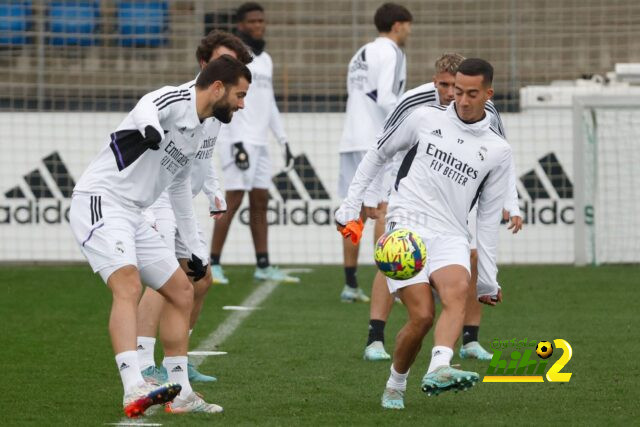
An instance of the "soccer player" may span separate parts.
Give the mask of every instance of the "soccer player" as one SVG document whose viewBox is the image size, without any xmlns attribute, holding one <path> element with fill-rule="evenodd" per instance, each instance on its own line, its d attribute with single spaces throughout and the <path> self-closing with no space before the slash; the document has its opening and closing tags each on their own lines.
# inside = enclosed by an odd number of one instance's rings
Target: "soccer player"
<svg viewBox="0 0 640 427">
<path fill-rule="evenodd" d="M 234 111 L 243 107 L 243 100 L 251 81 L 251 74 L 244 64 L 228 56 L 223 56 L 211 62 L 202 70 L 194 86 L 186 90 L 168 86 L 146 94 L 111 135 L 110 141 L 86 169 L 74 189 L 70 210 L 70 224 L 75 238 L 94 271 L 99 273 L 110 289 L 113 297 L 109 328 L 112 343 L 124 390 L 123 406 L 127 416 L 138 416 L 153 404 L 168 403 L 175 397 L 171 405 L 172 412 L 220 412 L 223 408 L 206 402 L 192 390 L 187 373 L 187 355 L 189 320 L 193 304 L 193 287 L 159 234 L 148 225 L 142 214 L 166 189 L 175 214 L 178 229 L 190 254 L 188 265 L 190 275 L 197 281 L 207 273 L 203 261 L 207 253 L 198 236 L 191 200 L 190 169 L 209 127 L 216 122 L 206 119 L 213 117 L 222 122 L 229 122 Z M 164 386 L 145 382 L 140 372 L 136 347 L 137 305 L 141 295 L 142 283 L 157 290 L 166 300 L 161 321 L 162 337 L 165 356 L 163 363 L 170 383 Z"/>
<path fill-rule="evenodd" d="M 163 367 L 157 368 L 154 360 L 155 342 L 165 297 L 148 286 L 145 290 L 138 306 L 137 329 L 137 349 L 140 367 L 143 377 L 155 380 L 161 383 L 166 381 L 167 375 Z M 208 132 L 200 149 L 195 155 L 190 178 L 192 193 L 194 197 L 202 191 L 206 194 L 209 200 L 211 216 L 218 219 L 226 208 L 224 197 L 220 189 L 214 166 L 212 157 L 221 122 L 211 117 L 212 124 L 207 127 Z M 183 237 L 177 233 L 176 219 L 166 190 L 160 197 L 145 213 L 150 221 L 163 238 L 168 248 L 175 253 L 183 270 L 188 273 L 187 263 L 189 255 Z M 201 69 L 210 61 L 224 55 L 228 55 L 247 65 L 252 59 L 245 46 L 235 35 L 221 31 L 213 31 L 202 39 L 196 51 L 196 58 Z M 194 303 L 190 318 L 190 334 L 194 327 L 203 305 L 205 297 L 211 285 L 211 267 L 207 266 L 206 274 L 200 281 L 192 281 L 194 288 Z M 189 380 L 205 382 L 216 381 L 215 377 L 202 374 L 189 362 L 188 367 Z M 196 79 L 180 86 L 180 90 L 187 91 L 195 84 Z M 198 233 L 202 245 L 206 246 L 202 233 L 198 226 Z"/>
<path fill-rule="evenodd" d="M 347 89 L 348 95 L 344 126 L 339 148 L 340 156 L 338 191 L 340 198 L 346 198 L 349 185 L 360 162 L 381 131 L 385 118 L 395 106 L 403 92 L 406 80 L 406 58 L 403 50 L 411 31 L 412 14 L 405 7 L 392 3 L 385 3 L 376 10 L 374 17 L 374 22 L 380 36 L 359 49 L 349 62 L 347 77 Z M 356 276 L 359 250 L 359 246 L 346 239 L 343 242 L 343 261 L 346 283 L 341 293 L 342 302 L 369 302 L 369 297 L 359 288 Z M 380 225 L 374 234 L 374 240 L 382 234 L 384 227 Z M 361 214 L 362 221 L 366 221 L 366 216 Z"/>
<path fill-rule="evenodd" d="M 236 33 L 250 49 L 253 55 L 253 61 L 248 65 L 253 77 L 253 84 L 246 100 L 246 108 L 235 116 L 231 124 L 223 127 L 219 137 L 219 153 L 222 165 L 226 190 L 227 214 L 215 223 L 211 248 L 212 275 L 214 283 L 227 284 L 228 280 L 221 267 L 220 262 L 221 253 L 233 218 L 241 203 L 245 193 L 249 193 L 250 226 L 257 262 L 254 278 L 258 280 L 272 280 L 282 282 L 299 282 L 298 278 L 287 275 L 269 262 L 267 208 L 272 167 L 268 152 L 268 131 L 270 128 L 283 149 L 286 169 L 292 168 L 294 159 L 291 153 L 275 99 L 272 82 L 273 74 L 273 65 L 271 57 L 265 50 L 264 34 L 266 29 L 264 9 L 259 3 L 250 2 L 242 4 L 237 10 L 236 17 L 237 22 Z"/>
<path fill-rule="evenodd" d="M 359 220 L 364 192 L 382 166 L 398 152 L 408 150 L 399 169 L 390 199 L 387 219 L 388 229 L 408 228 L 419 234 L 425 243 L 429 255 L 426 267 L 414 278 L 402 281 L 387 279 L 389 290 L 401 299 L 408 312 L 408 320 L 397 336 L 390 376 L 382 397 L 382 407 L 403 409 L 408 372 L 419 351 L 424 337 L 431 327 L 435 312 L 434 301 L 429 285 L 433 287 L 442 301 L 442 312 L 436 324 L 431 362 L 422 382 L 422 390 L 428 394 L 438 394 L 447 390 L 465 390 L 479 380 L 478 374 L 453 368 L 450 364 L 454 346 L 462 330 L 470 277 L 470 255 L 467 216 L 473 206 L 478 203 L 477 240 L 479 259 L 477 293 L 479 301 L 493 306 L 503 299 L 497 280 L 496 255 L 499 221 L 506 194 L 512 162 L 510 146 L 491 125 L 491 119 L 484 108 L 492 95 L 493 66 L 481 59 L 468 58 L 459 65 L 455 81 L 455 100 L 447 107 L 436 105 L 419 107 L 387 130 L 367 153 L 359 166 L 346 198 L 334 217 L 343 236 L 357 238 L 362 226 Z"/>
<path fill-rule="evenodd" d="M 422 105 L 435 105 L 448 106 L 454 99 L 455 74 L 464 57 L 455 53 L 446 53 L 436 60 L 433 81 L 422 85 L 408 91 L 403 95 L 395 109 L 390 113 L 385 122 L 384 129 L 388 129 L 412 111 Z M 390 355 L 384 350 L 384 329 L 395 299 L 389 292 L 383 274 L 378 271 L 373 282 L 368 336 L 363 358 L 370 361 L 390 360 Z M 492 355 L 481 346 L 478 341 L 479 326 L 482 316 L 482 305 L 476 300 L 475 283 L 477 279 L 477 252 L 475 242 L 475 220 L 477 213 L 475 207 L 469 214 L 469 230 L 472 236 L 471 247 L 471 279 L 467 309 L 463 329 L 463 345 L 460 350 L 460 357 L 490 360 Z M 390 193 L 391 189 L 387 187 L 389 182 L 393 182 L 404 153 L 397 153 L 394 161 L 387 165 L 385 174 L 379 173 L 365 195 L 364 201 L 365 211 L 369 217 L 380 217 L 384 214 L 377 207 L 377 203 Z M 510 190 L 505 206 L 511 221 L 510 228 L 516 234 L 522 226 L 522 219 L 519 212 L 517 192 L 515 186 L 515 170 L 512 170 L 510 176 Z M 492 126 L 504 137 L 503 125 L 498 112 L 492 102 L 488 101 L 484 107 L 491 120 Z M 384 185 L 379 189 L 384 177 Z"/>
</svg>

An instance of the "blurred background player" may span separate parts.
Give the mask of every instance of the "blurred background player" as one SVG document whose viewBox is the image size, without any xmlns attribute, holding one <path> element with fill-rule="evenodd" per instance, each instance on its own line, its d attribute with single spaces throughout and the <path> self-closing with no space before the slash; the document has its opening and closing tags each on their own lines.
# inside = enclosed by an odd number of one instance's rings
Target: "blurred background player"
<svg viewBox="0 0 640 427">
<path fill-rule="evenodd" d="M 385 121 L 384 129 L 386 130 L 396 124 L 410 112 L 422 105 L 435 105 L 448 106 L 454 99 L 455 74 L 459 65 L 465 58 L 458 53 L 446 53 L 436 60 L 433 81 L 407 91 Z M 476 299 L 475 287 L 477 279 L 477 253 L 475 241 L 477 208 L 475 206 L 469 215 L 469 230 L 472 236 L 471 249 L 471 279 L 462 337 L 463 345 L 460 350 L 460 357 L 489 360 L 493 356 L 481 346 L 478 340 L 479 327 L 482 317 L 482 305 Z M 389 292 L 384 275 L 378 271 L 374 280 L 372 290 L 368 336 L 363 358 L 370 361 L 390 360 L 391 356 L 384 350 L 384 329 L 395 299 Z M 399 152 L 387 166 L 384 173 L 379 174 L 367 191 L 364 200 L 365 211 L 368 217 L 381 217 L 384 213 L 369 201 L 376 201 L 389 194 L 404 154 Z M 505 208 L 511 220 L 510 228 L 516 234 L 522 226 L 517 193 L 515 186 L 515 169 L 511 176 L 510 190 L 505 203 Z M 490 99 L 485 106 L 486 112 L 491 118 L 492 126 L 505 138 L 501 117 Z"/>
<path fill-rule="evenodd" d="M 408 312 L 409 319 L 397 336 L 390 376 L 382 397 L 382 407 L 402 410 L 408 373 L 421 347 L 423 338 L 431 327 L 435 314 L 434 300 L 430 286 L 437 292 L 442 303 L 442 312 L 435 326 L 431 363 L 422 381 L 422 390 L 429 395 L 451 390 L 465 390 L 479 380 L 478 373 L 459 370 L 450 366 L 453 350 L 463 325 L 470 278 L 470 255 L 467 219 L 469 211 L 478 203 L 477 241 L 480 257 L 477 296 L 480 301 L 492 305 L 502 300 L 501 290 L 496 280 L 497 273 L 496 260 L 499 220 L 509 184 L 512 165 L 511 149 L 506 140 L 493 129 L 484 105 L 492 96 L 493 67 L 484 60 L 473 58 L 465 60 L 459 65 L 455 80 L 455 100 L 447 107 L 432 105 L 419 107 L 386 131 L 376 146 L 371 148 L 359 166 L 346 199 L 336 213 L 336 220 L 343 235 L 357 225 L 365 191 L 383 165 L 399 152 L 407 152 L 398 172 L 389 204 L 388 229 L 408 228 L 419 234 L 425 243 L 428 255 L 426 267 L 413 278 L 406 280 L 387 280 L 390 292 L 399 296 Z"/>
<path fill-rule="evenodd" d="M 359 49 L 349 62 L 347 77 L 347 101 L 344 127 L 339 147 L 340 157 L 338 191 L 340 199 L 346 198 L 349 186 L 360 162 L 381 132 L 385 118 L 395 106 L 404 90 L 406 79 L 406 58 L 403 50 L 411 31 L 412 14 L 405 7 L 392 3 L 386 3 L 378 8 L 374 16 L 374 23 L 379 33 L 379 37 Z M 358 286 L 356 275 L 358 261 L 359 245 L 354 245 L 349 239 L 343 239 L 343 260 L 346 282 L 340 297 L 343 302 L 369 301 L 369 297 Z M 374 233 L 374 242 L 384 231 L 384 223 L 382 218 Z M 360 218 L 367 220 L 363 213 Z"/>
<path fill-rule="evenodd" d="M 139 416 L 152 404 L 169 403 L 175 394 L 170 390 L 180 391 L 168 408 L 173 412 L 221 412 L 220 406 L 207 403 L 192 390 L 187 373 L 187 357 L 189 320 L 193 305 L 193 287 L 171 252 L 158 233 L 151 228 L 141 213 L 152 204 L 167 190 L 176 217 L 177 227 L 190 254 L 189 273 L 197 281 L 206 275 L 206 248 L 199 239 L 193 208 L 189 176 L 192 163 L 203 141 L 209 116 L 225 122 L 230 120 L 228 105 L 233 109 L 240 108 L 251 79 L 251 74 L 244 64 L 227 55 L 209 63 L 201 72 L 194 86 L 183 92 L 177 87 L 167 86 L 144 95 L 111 136 L 111 140 L 91 163 L 74 188 L 70 211 L 70 223 L 75 238 L 94 271 L 99 273 L 112 292 L 113 298 L 109 329 L 116 360 L 124 388 L 123 405 L 127 416 Z M 145 382 L 140 372 L 136 347 L 137 304 L 141 296 L 142 283 L 157 290 L 166 299 L 161 320 L 162 337 L 165 356 L 163 363 L 172 385 L 165 387 Z"/>
<path fill-rule="evenodd" d="M 139 357 L 140 368 L 144 377 L 153 379 L 161 383 L 166 381 L 167 375 L 164 367 L 157 368 L 154 359 L 156 337 L 165 298 L 150 287 L 146 287 L 138 306 L 137 331 L 137 350 Z M 221 122 L 210 117 L 203 143 L 193 161 L 190 180 L 193 198 L 202 191 L 208 197 L 211 216 L 218 219 L 226 208 L 224 197 L 217 178 L 212 157 Z M 187 263 L 189 254 L 185 250 L 184 241 L 177 232 L 176 218 L 166 191 L 145 213 L 153 226 L 160 234 L 171 251 L 175 253 L 183 270 L 188 272 Z M 234 35 L 221 31 L 213 31 L 202 39 L 196 51 L 196 57 L 200 69 L 204 68 L 209 61 L 216 59 L 222 55 L 228 55 L 247 65 L 252 59 L 244 44 Z M 190 335 L 196 323 L 203 305 L 205 297 L 211 285 L 211 271 L 208 265 L 206 275 L 198 281 L 191 280 L 194 287 L 194 303 L 190 319 Z M 215 377 L 201 374 L 190 362 L 188 368 L 189 381 L 215 382 Z M 195 79 L 180 86 L 180 90 L 187 92 L 195 83 Z M 199 225 L 198 232 L 202 244 L 206 246 L 205 240 Z M 230 105 L 223 108 L 231 108 Z"/>
<path fill-rule="evenodd" d="M 283 149 L 286 169 L 292 168 L 294 159 L 289 148 L 278 108 L 276 104 L 272 83 L 273 65 L 270 55 L 265 50 L 264 32 L 266 28 L 264 8 L 259 4 L 252 1 L 241 5 L 236 12 L 236 34 L 250 49 L 253 55 L 253 61 L 248 65 L 253 77 L 253 82 L 245 103 L 245 110 L 236 114 L 231 124 L 223 127 L 219 137 L 219 153 L 222 165 L 226 190 L 227 214 L 215 223 L 211 248 L 212 277 L 214 283 L 227 284 L 229 279 L 225 276 L 220 264 L 221 255 L 231 222 L 243 199 L 245 192 L 249 192 L 249 220 L 257 262 L 254 278 L 258 280 L 271 280 L 285 282 L 299 282 L 298 278 L 287 275 L 269 262 L 267 208 L 269 197 L 268 189 L 271 183 L 272 167 L 268 152 L 268 132 L 270 128 Z"/>
</svg>

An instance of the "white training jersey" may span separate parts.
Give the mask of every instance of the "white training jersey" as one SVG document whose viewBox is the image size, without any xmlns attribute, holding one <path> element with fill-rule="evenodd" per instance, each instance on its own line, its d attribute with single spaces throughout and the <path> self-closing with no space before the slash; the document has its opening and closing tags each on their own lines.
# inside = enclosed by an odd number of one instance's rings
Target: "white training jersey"
<svg viewBox="0 0 640 427">
<path fill-rule="evenodd" d="M 205 119 L 205 136 L 203 141 L 193 160 L 190 177 L 192 196 L 195 197 L 202 192 L 206 195 L 209 201 L 209 207 L 210 211 L 217 210 L 215 203 L 215 198 L 217 197 L 222 200 L 224 196 L 222 192 L 213 161 L 213 154 L 216 142 L 222 123 L 213 117 Z M 149 209 L 171 209 L 171 204 L 168 192 L 164 191 L 161 195 L 153 204 Z M 180 86 L 181 89 L 189 89 L 194 86 L 196 80 L 193 80 Z"/>
<path fill-rule="evenodd" d="M 403 92 L 406 80 L 406 58 L 404 53 L 396 43 L 387 37 L 378 37 L 373 41 L 361 47 L 352 58 L 349 63 L 347 78 L 347 91 L 348 95 L 344 126 L 339 148 L 340 153 L 359 151 L 367 151 L 376 140 L 379 135 L 386 116 L 393 110 Z"/>
<path fill-rule="evenodd" d="M 386 118 L 383 127 L 384 132 L 395 125 L 415 109 L 424 105 L 440 105 L 439 95 L 434 83 L 430 82 L 409 90 L 403 94 L 397 105 Z M 398 169 L 406 152 L 398 152 L 393 159 L 377 177 L 367 190 L 365 197 L 365 206 L 376 207 L 381 200 L 381 192 L 387 192 L 387 188 L 382 188 L 384 173 L 389 174 L 395 180 Z M 513 164 L 509 176 L 509 186 L 504 208 L 509 212 L 510 216 L 520 216 L 515 174 L 515 167 Z M 485 110 L 490 119 L 490 125 L 497 131 L 499 135 L 506 139 L 504 127 L 499 113 L 492 102 L 488 101 L 485 106 Z"/>
<path fill-rule="evenodd" d="M 197 114 L 195 88 L 183 88 L 167 86 L 144 95 L 111 135 L 111 140 L 91 163 L 74 188 L 74 192 L 107 195 L 129 209 L 140 211 L 152 205 L 166 188 L 169 194 L 179 230 L 190 250 L 203 259 L 207 257 L 207 251 L 199 242 L 192 205 L 192 194 L 190 176 L 193 160 L 207 134 L 207 128 L 213 122 L 209 120 L 201 122 Z M 149 125 L 154 127 L 163 137 L 157 150 L 150 149 L 142 145 L 145 129 Z"/>
<path fill-rule="evenodd" d="M 223 125 L 218 140 L 220 145 L 219 152 L 223 165 L 233 162 L 232 144 L 236 142 L 264 146 L 268 145 L 268 130 L 271 129 L 277 141 L 283 144 L 287 142 L 287 138 L 275 98 L 272 81 L 273 75 L 273 66 L 272 59 L 266 51 L 253 57 L 253 61 L 246 66 L 251 70 L 252 79 L 251 86 L 244 100 L 245 107 L 241 110 L 235 112 L 231 123 Z"/>
<path fill-rule="evenodd" d="M 368 152 L 360 164 L 349 189 L 348 196 L 336 213 L 336 222 L 344 224 L 359 217 L 364 191 L 381 167 L 399 151 L 408 150 L 399 169 L 395 185 L 389 201 L 387 221 L 413 225 L 429 235 L 470 237 L 467 225 L 467 216 L 473 206 L 478 203 L 477 230 L 477 242 L 479 257 L 485 258 L 485 262 L 479 264 L 478 295 L 496 295 L 498 290 L 496 259 L 499 221 L 506 194 L 512 158 L 510 146 L 491 125 L 489 116 L 476 123 L 468 124 L 459 119 L 455 109 L 455 103 L 451 103 L 447 108 L 435 105 L 419 107 L 388 130 Z"/>
</svg>

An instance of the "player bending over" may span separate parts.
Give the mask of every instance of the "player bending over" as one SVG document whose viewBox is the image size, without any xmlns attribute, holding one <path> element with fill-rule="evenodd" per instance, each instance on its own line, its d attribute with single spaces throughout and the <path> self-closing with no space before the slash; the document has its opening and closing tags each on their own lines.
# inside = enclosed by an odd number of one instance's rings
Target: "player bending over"
<svg viewBox="0 0 640 427">
<path fill-rule="evenodd" d="M 197 280 L 205 275 L 206 248 L 200 242 L 193 212 L 190 180 L 191 166 L 205 136 L 210 116 L 222 121 L 229 121 L 228 106 L 230 102 L 232 111 L 243 107 L 243 100 L 251 81 L 251 74 L 244 64 L 227 55 L 211 62 L 203 69 L 194 86 L 185 91 L 177 87 L 164 87 L 145 95 L 111 135 L 111 139 L 85 171 L 74 189 L 70 210 L 70 224 L 75 238 L 94 271 L 99 273 L 110 289 L 113 297 L 109 328 L 117 366 L 124 388 L 123 407 L 128 416 L 140 416 L 150 405 L 172 402 L 173 412 L 219 412 L 223 408 L 206 402 L 192 390 L 187 373 L 187 356 L 189 321 L 193 304 L 193 286 L 158 233 L 149 226 L 141 212 L 156 201 L 166 189 L 175 214 L 178 229 L 190 254 L 189 273 Z M 163 364 L 168 373 L 169 383 L 162 386 L 145 382 L 140 372 L 136 347 L 137 305 L 141 295 L 142 283 L 158 291 L 166 300 L 160 324 L 165 355 Z"/>
<path fill-rule="evenodd" d="M 424 105 L 435 105 L 448 106 L 454 99 L 455 74 L 459 65 L 465 58 L 455 53 L 448 53 L 443 55 L 436 61 L 433 81 L 407 91 L 385 121 L 384 130 L 396 124 L 413 110 Z M 484 360 L 490 360 L 492 355 L 483 348 L 478 341 L 479 328 L 482 315 L 482 305 L 477 301 L 475 289 L 477 278 L 477 253 L 475 241 L 475 223 L 477 212 L 475 207 L 468 216 L 469 231 L 472 237 L 471 246 L 471 279 L 462 335 L 463 345 L 460 349 L 460 357 Z M 374 279 L 372 289 L 368 335 L 363 358 L 370 361 L 390 360 L 391 356 L 384 350 L 384 329 L 395 299 L 389 292 L 384 275 L 378 271 Z M 387 201 L 397 174 L 397 170 L 406 152 L 396 153 L 393 161 L 386 165 L 385 173 L 380 173 L 369 187 L 364 199 L 365 213 L 370 217 L 383 217 L 384 213 L 379 207 L 379 203 Z M 511 220 L 510 228 L 516 233 L 522 226 L 515 183 L 515 168 L 510 173 L 510 184 L 505 204 Z M 484 109 L 491 119 L 491 126 L 504 137 L 503 125 L 498 112 L 492 102 L 488 100 Z"/>
<path fill-rule="evenodd" d="M 165 298 L 150 287 L 146 287 L 138 306 L 137 329 L 137 349 L 140 367 L 143 377 L 162 383 L 168 379 L 164 367 L 157 368 L 154 359 L 155 343 Z M 204 141 L 194 158 L 190 177 L 192 196 L 197 196 L 202 190 L 209 199 L 209 207 L 212 217 L 218 218 L 227 207 L 217 178 L 212 157 L 215 144 L 221 124 L 220 120 L 212 118 L 206 120 Z M 189 272 L 187 264 L 190 255 L 182 237 L 177 231 L 176 218 L 166 190 L 160 197 L 145 213 L 149 221 L 160 234 L 168 248 L 174 253 L 184 271 Z M 244 45 L 235 35 L 221 31 L 213 31 L 202 39 L 196 51 L 196 57 L 202 70 L 209 62 L 225 54 L 240 60 L 244 64 L 251 62 L 251 57 Z M 204 277 L 196 281 L 190 276 L 194 289 L 194 303 L 190 318 L 189 335 L 195 326 L 204 302 L 205 297 L 211 285 L 211 271 L 208 265 Z M 189 362 L 188 373 L 190 381 L 208 382 L 217 381 L 215 377 L 202 374 Z M 220 114 L 230 117 L 233 112 L 231 102 L 220 106 Z M 180 86 L 181 91 L 186 92 L 195 84 L 195 79 Z M 202 245 L 207 246 L 198 224 L 198 235 Z"/>
<path fill-rule="evenodd" d="M 430 395 L 453 389 L 464 390 L 478 381 L 478 374 L 453 368 L 450 364 L 454 346 L 462 329 L 470 277 L 470 256 L 467 214 L 478 203 L 477 238 L 479 257 L 487 261 L 479 263 L 477 294 L 481 302 L 494 305 L 503 298 L 496 279 L 497 268 L 495 263 L 500 215 L 509 183 L 509 171 L 512 162 L 510 145 L 491 127 L 491 117 L 485 113 L 485 105 L 492 95 L 493 67 L 485 60 L 472 58 L 461 63 L 456 74 L 455 99 L 447 108 L 437 105 L 419 107 L 386 131 L 375 146 L 370 149 L 358 168 L 347 197 L 334 216 L 344 236 L 350 237 L 349 230 L 356 230 L 364 192 L 379 171 L 397 152 L 408 150 L 401 164 L 389 202 L 387 229 L 408 228 L 419 234 L 425 243 L 428 256 L 427 265 L 416 277 L 402 281 L 387 279 L 389 291 L 401 299 L 408 312 L 408 320 L 397 336 L 391 371 L 382 399 L 382 407 L 402 409 L 408 373 L 433 322 L 435 311 L 430 285 L 439 293 L 443 309 L 435 328 L 431 362 L 422 380 L 422 390 Z"/>
</svg>

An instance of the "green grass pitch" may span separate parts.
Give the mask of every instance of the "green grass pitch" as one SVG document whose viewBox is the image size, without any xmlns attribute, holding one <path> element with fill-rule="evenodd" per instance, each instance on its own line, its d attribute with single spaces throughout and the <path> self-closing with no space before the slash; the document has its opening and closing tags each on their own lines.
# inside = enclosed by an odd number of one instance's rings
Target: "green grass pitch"
<svg viewBox="0 0 640 427">
<path fill-rule="evenodd" d="M 159 413 L 139 421 L 169 425 L 205 425 L 213 422 L 228 425 L 284 425 L 571 424 L 630 425 L 640 420 L 638 381 L 640 377 L 640 341 L 638 315 L 640 296 L 640 266 L 608 266 L 588 269 L 558 266 L 502 267 L 500 275 L 506 302 L 494 309 L 486 309 L 479 337 L 486 348 L 493 339 L 551 340 L 564 337 L 573 347 L 573 357 L 562 372 L 573 372 L 570 383 L 505 384 L 481 383 L 467 392 L 427 398 L 418 388 L 427 365 L 433 335 L 427 335 L 422 351 L 410 374 L 404 411 L 384 411 L 378 403 L 388 374 L 389 364 L 365 362 L 361 359 L 367 331 L 368 305 L 339 303 L 339 294 L 343 284 L 342 268 L 326 265 L 301 275 L 301 284 L 279 285 L 258 310 L 254 311 L 220 347 L 229 355 L 206 358 L 200 370 L 218 376 L 218 383 L 193 387 L 226 410 L 222 415 L 171 415 Z M 0 403 L 1 425 L 104 425 L 122 420 L 122 391 L 106 330 L 111 296 L 99 278 L 84 267 L 0 267 L 0 286 L 2 393 Z M 192 339 L 192 349 L 231 314 L 220 307 L 239 304 L 257 287 L 250 267 L 229 267 L 231 286 L 213 286 Z M 406 318 L 403 306 L 396 304 L 387 328 L 387 349 L 392 350 L 394 336 Z M 453 362 L 484 375 L 488 363 L 462 361 L 455 355 Z M 375 269 L 364 266 L 359 273 L 360 283 L 368 290 Z"/>
</svg>

